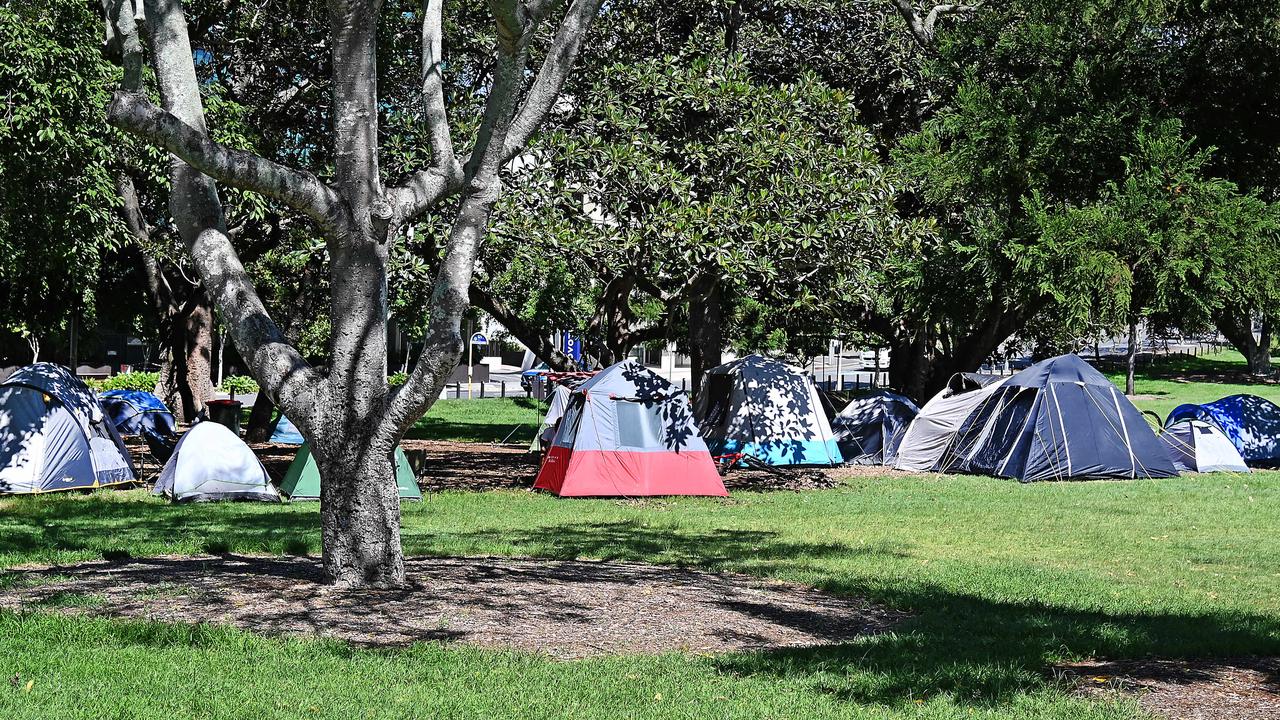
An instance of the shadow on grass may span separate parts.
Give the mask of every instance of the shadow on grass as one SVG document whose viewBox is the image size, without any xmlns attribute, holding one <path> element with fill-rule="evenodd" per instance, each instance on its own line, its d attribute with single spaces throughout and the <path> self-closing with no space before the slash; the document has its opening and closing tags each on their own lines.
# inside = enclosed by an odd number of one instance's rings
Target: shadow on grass
<svg viewBox="0 0 1280 720">
<path fill-rule="evenodd" d="M 1245 613 L 1115 613 L 1049 605 L 1039 602 L 1010 603 L 959 593 L 919 578 L 859 583 L 834 577 L 816 584 L 827 592 L 862 597 L 914 614 L 889 632 L 866 637 L 852 644 L 721 656 L 711 661 L 718 670 L 744 676 L 771 675 L 781 678 L 808 677 L 822 691 L 856 703 L 904 704 L 922 696 L 949 692 L 960 702 L 985 707 L 1009 701 L 1018 694 L 1054 685 L 1048 666 L 1068 657 L 1098 657 L 1111 659 L 1224 657 L 1280 654 L 1280 619 Z M 501 540 L 542 558 L 588 557 L 622 561 L 651 561 L 715 571 L 736 571 L 769 577 L 791 570 L 813 571 L 823 559 L 856 557 L 909 558 L 909 547 L 886 546 L 852 547 L 836 543 L 783 541 L 776 532 L 729 530 L 701 532 L 644 527 L 636 523 L 579 523 L 501 533 L 479 532 L 467 537 L 478 544 Z M 1084 593 L 1082 605 L 1097 604 Z"/>
<path fill-rule="evenodd" d="M 50 551 L 84 551 L 101 553 L 108 560 L 127 559 L 131 553 L 202 552 L 217 554 L 228 552 L 267 553 L 294 555 L 320 552 L 320 525 L 317 505 L 282 512 L 280 507 L 245 504 L 222 505 L 214 513 L 206 506 L 119 501 L 97 502 L 90 499 L 58 498 L 56 502 L 38 499 L 15 504 L 0 516 L 0 554 L 39 556 Z"/>
<path fill-rule="evenodd" d="M 412 554 L 489 553 L 494 546 L 513 548 L 515 553 L 554 559 L 590 558 L 659 563 L 716 571 L 739 571 L 769 577 L 796 571 L 819 575 L 818 587 L 829 592 L 862 597 L 914 614 L 890 631 L 842 645 L 730 655 L 698 660 L 718 671 L 739 676 L 768 676 L 805 682 L 816 691 L 850 703 L 906 705 L 923 696 L 950 694 L 958 704 L 978 708 L 991 707 L 1055 685 L 1048 667 L 1063 658 L 1092 657 L 1119 660 L 1153 657 L 1174 658 L 1280 655 L 1280 619 L 1242 612 L 1115 612 L 1093 609 L 1100 601 L 1082 588 L 1078 608 L 1035 601 L 1032 586 L 1025 602 L 1005 602 L 947 588 L 925 579 L 900 576 L 853 580 L 833 569 L 824 572 L 823 562 L 859 556 L 892 560 L 910 557 L 910 545 L 850 546 L 832 541 L 791 542 L 772 531 L 649 527 L 639 522 L 579 522 L 520 529 L 488 530 L 437 535 L 406 528 L 406 550 Z M 0 518 L 0 553 L 144 546 L 157 538 L 196 535 L 206 544 L 219 541 L 235 551 L 284 552 L 287 541 L 305 538 L 308 549 L 319 545 L 316 514 L 270 512 L 180 513 L 165 505 L 58 503 L 44 515 L 45 529 L 35 537 L 11 532 Z M 138 643 L 179 644 L 209 642 L 208 629 L 178 630 L 129 625 L 101 630 Z"/>
</svg>

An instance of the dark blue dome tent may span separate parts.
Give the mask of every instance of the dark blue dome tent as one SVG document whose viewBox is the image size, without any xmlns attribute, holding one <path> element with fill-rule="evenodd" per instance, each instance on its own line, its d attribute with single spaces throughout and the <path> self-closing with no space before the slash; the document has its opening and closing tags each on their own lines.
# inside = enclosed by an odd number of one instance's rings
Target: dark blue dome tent
<svg viewBox="0 0 1280 720">
<path fill-rule="evenodd" d="M 172 413 L 158 397 L 149 392 L 133 390 L 110 390 L 101 394 L 100 399 L 103 409 L 120 435 L 137 435 L 143 438 L 152 454 L 162 462 L 167 462 L 178 442 L 177 423 Z"/>
<path fill-rule="evenodd" d="M 1256 395 L 1239 394 L 1225 397 L 1210 403 L 1180 405 L 1172 410 L 1165 422 L 1166 428 L 1182 420 L 1197 420 L 1211 424 L 1221 430 L 1232 443 L 1249 466 L 1256 467 L 1271 467 L 1280 466 L 1280 406 Z"/>
<path fill-rule="evenodd" d="M 832 419 L 831 425 L 837 444 L 847 464 L 878 465 L 893 464 L 896 460 L 901 442 L 912 421 L 919 412 L 919 408 L 908 398 L 888 390 L 874 390 L 858 394 Z"/>
<path fill-rule="evenodd" d="M 944 459 L 945 471 L 991 475 L 1026 481 L 1104 478 L 1149 478 L 1172 477 L 1178 474 L 1165 447 L 1137 409 L 1105 377 L 1073 353 L 1042 361 L 1010 377 L 966 417 Z"/>
<path fill-rule="evenodd" d="M 75 489 L 88 489 L 133 482 L 136 476 L 130 457 L 113 425 L 106 417 L 95 395 L 85 384 L 63 367 L 49 363 L 38 363 L 17 370 L 0 387 L 0 494 L 33 493 Z"/>
</svg>

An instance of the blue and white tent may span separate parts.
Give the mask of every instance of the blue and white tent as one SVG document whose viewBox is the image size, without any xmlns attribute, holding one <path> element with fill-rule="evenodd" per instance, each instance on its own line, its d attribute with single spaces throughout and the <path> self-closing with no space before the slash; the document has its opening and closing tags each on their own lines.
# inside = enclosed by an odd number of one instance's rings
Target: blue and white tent
<svg viewBox="0 0 1280 720">
<path fill-rule="evenodd" d="M 1180 405 L 1171 412 L 1165 422 L 1166 428 L 1182 420 L 1199 420 L 1210 424 L 1221 430 L 1232 443 L 1248 465 L 1256 467 L 1272 467 L 1280 465 L 1280 406 L 1256 395 L 1240 394 L 1225 397 L 1210 403 Z"/>
<path fill-rule="evenodd" d="M 1217 427 L 1198 420 L 1184 419 L 1167 426 L 1159 436 L 1166 446 L 1177 469 L 1181 472 L 1250 472 L 1249 468 L 1233 444 Z"/>
<path fill-rule="evenodd" d="M 177 423 L 172 413 L 166 405 L 152 393 L 134 390 L 111 390 L 102 393 L 99 398 L 104 411 L 118 432 L 123 435 L 141 435 L 144 429 L 150 429 L 166 435 L 176 435 Z"/>
<path fill-rule="evenodd" d="M 945 459 L 944 471 L 992 475 L 1024 481 L 1106 478 L 1158 478 L 1178 475 L 1167 450 L 1137 409 L 1101 374 L 1076 355 L 1064 355 L 1037 363 L 1005 380 L 972 411 L 959 428 Z"/>
<path fill-rule="evenodd" d="M 751 455 L 771 465 L 836 465 L 844 462 L 816 388 L 810 378 L 797 368 L 755 353 L 707 371 L 695 402 L 695 412 L 702 434 L 713 456 L 736 453 Z"/>
<path fill-rule="evenodd" d="M 0 494 L 17 494 L 93 488 L 131 482 L 136 478 L 129 455 L 113 425 L 107 418 L 92 391 L 64 367 L 48 363 L 38 363 L 17 370 L 0 387 Z"/>
<path fill-rule="evenodd" d="M 282 412 L 278 418 L 270 438 L 270 442 L 279 444 L 298 445 L 302 445 L 305 441 L 299 430 L 294 425 Z"/>
</svg>

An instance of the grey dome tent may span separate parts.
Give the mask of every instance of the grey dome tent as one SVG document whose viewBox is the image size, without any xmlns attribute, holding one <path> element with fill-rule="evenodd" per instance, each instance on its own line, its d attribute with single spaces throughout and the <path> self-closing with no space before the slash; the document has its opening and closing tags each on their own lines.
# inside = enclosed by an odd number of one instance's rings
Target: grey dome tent
<svg viewBox="0 0 1280 720">
<path fill-rule="evenodd" d="M 736 453 L 750 455 L 770 465 L 835 465 L 844 463 L 816 388 L 810 378 L 797 368 L 756 354 L 752 354 L 706 371 L 693 411 L 712 456 Z"/>
<path fill-rule="evenodd" d="M 961 373 L 952 377 L 945 388 L 927 402 L 913 420 L 901 439 L 895 467 L 902 470 L 925 472 L 938 470 L 963 423 L 984 400 L 995 393 L 1006 378 L 970 373 Z"/>
<path fill-rule="evenodd" d="M 1167 426 L 1160 435 L 1177 469 L 1183 472 L 1251 472 L 1244 459 L 1229 438 L 1216 426 L 1200 420 L 1184 419 Z"/>
<path fill-rule="evenodd" d="M 18 369 L 0 387 L 0 494 L 18 494 L 94 488 L 132 482 L 137 478 L 130 457 L 119 435 L 103 411 L 92 391 L 66 369 L 50 363 L 38 363 Z"/>
<path fill-rule="evenodd" d="M 965 419 L 947 456 L 945 471 L 1013 478 L 1024 481 L 1100 478 L 1156 478 L 1177 476 L 1177 472 L 1164 446 L 1136 408 L 1106 378 L 1076 355 L 1069 354 L 1042 361 L 1008 378 Z"/>
<path fill-rule="evenodd" d="M 909 398 L 887 390 L 874 390 L 855 397 L 832 419 L 831 426 L 841 453 L 847 463 L 866 465 L 892 465 L 896 459 L 903 436 L 919 409 Z"/>
<path fill-rule="evenodd" d="M 193 502 L 228 500 L 247 500 L 280 502 L 281 498 L 277 490 L 273 487 L 263 466 L 247 445 L 232 431 L 219 423 L 207 421 L 198 423 L 183 435 L 156 483 L 152 494 L 166 496 L 177 502 Z"/>
</svg>

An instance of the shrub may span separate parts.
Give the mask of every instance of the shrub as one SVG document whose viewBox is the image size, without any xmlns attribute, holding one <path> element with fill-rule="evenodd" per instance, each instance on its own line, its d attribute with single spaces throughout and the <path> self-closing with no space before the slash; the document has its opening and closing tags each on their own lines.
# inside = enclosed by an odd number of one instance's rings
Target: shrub
<svg viewBox="0 0 1280 720">
<path fill-rule="evenodd" d="M 223 392 L 239 394 L 254 393 L 258 392 L 259 386 L 251 376 L 235 375 L 224 377 L 223 383 L 219 389 Z"/>
<path fill-rule="evenodd" d="M 98 391 L 117 390 L 133 390 L 149 392 L 154 392 L 159 379 L 159 372 L 148 372 L 137 371 L 118 374 L 104 380 L 91 380 L 87 382 Z"/>
<path fill-rule="evenodd" d="M 394 387 L 401 386 L 406 383 L 408 376 L 406 372 L 397 372 L 387 377 L 387 381 L 388 385 Z"/>
</svg>

